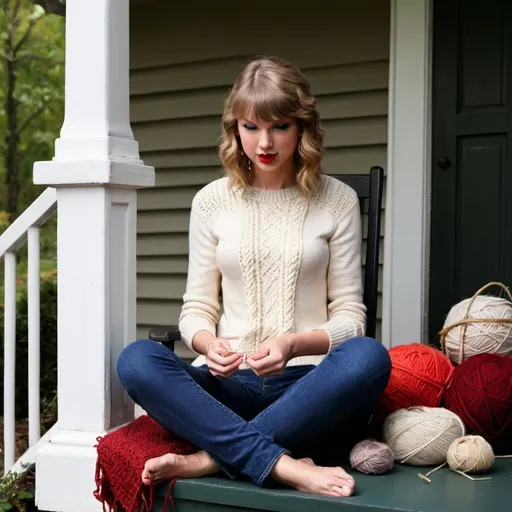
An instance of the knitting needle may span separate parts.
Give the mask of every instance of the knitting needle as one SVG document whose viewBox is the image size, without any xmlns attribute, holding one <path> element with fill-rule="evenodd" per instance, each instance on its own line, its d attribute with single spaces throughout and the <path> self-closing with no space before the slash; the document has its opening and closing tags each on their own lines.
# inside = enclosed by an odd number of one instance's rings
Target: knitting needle
<svg viewBox="0 0 512 512">
<path fill-rule="evenodd" d="M 430 479 L 421 473 L 417 473 L 417 475 L 420 479 L 426 483 L 431 483 L 431 479 Z"/>
</svg>

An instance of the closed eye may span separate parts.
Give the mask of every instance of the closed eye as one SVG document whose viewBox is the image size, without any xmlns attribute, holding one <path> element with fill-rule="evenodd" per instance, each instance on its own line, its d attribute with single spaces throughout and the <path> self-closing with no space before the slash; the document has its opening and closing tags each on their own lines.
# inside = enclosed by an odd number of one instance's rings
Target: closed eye
<svg viewBox="0 0 512 512">
<path fill-rule="evenodd" d="M 256 130 L 256 126 L 249 124 L 247 124 L 247 123 L 243 125 L 245 129 L 246 129 L 251 131 Z"/>
<path fill-rule="evenodd" d="M 283 131 L 287 130 L 290 126 L 290 124 L 288 123 L 282 123 L 284 124 L 279 124 L 275 125 L 275 129 L 278 130 Z"/>
</svg>

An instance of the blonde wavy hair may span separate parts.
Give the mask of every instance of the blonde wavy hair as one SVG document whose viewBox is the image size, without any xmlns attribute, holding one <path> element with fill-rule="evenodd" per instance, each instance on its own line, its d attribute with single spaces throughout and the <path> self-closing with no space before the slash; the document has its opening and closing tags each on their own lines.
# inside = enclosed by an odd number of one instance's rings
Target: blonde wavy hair
<svg viewBox="0 0 512 512">
<path fill-rule="evenodd" d="M 317 190 L 323 154 L 323 141 L 324 133 L 320 126 L 320 120 L 309 82 L 302 72 L 285 60 L 274 57 L 266 57 L 252 60 L 237 78 L 226 100 L 221 126 L 222 132 L 219 143 L 219 156 L 231 186 L 246 190 L 250 181 L 250 161 L 243 151 L 240 138 L 237 134 L 237 120 L 247 119 L 271 122 L 283 119 L 295 119 L 298 124 L 300 136 L 296 157 L 297 170 L 296 181 L 303 195 L 310 197 Z"/>
</svg>

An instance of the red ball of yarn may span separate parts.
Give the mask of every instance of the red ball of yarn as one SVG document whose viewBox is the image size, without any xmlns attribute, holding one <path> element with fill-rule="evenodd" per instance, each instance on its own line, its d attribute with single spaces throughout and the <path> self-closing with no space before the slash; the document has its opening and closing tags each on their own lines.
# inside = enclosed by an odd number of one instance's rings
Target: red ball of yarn
<svg viewBox="0 0 512 512">
<path fill-rule="evenodd" d="M 439 407 L 444 391 L 451 380 L 454 368 L 449 359 L 440 351 L 432 347 L 418 343 L 407 345 L 402 345 L 391 348 L 389 352 L 392 363 L 392 369 L 389 382 L 380 400 L 380 404 L 385 410 L 387 414 L 399 409 L 414 406 Z"/>
<path fill-rule="evenodd" d="M 500 355 L 483 353 L 475 355 L 463 362 L 455 369 L 452 382 L 445 392 L 444 403 L 445 407 L 458 415 L 466 425 L 468 430 L 485 438 L 493 447 L 497 453 L 509 452 L 512 448 L 512 358 Z"/>
</svg>

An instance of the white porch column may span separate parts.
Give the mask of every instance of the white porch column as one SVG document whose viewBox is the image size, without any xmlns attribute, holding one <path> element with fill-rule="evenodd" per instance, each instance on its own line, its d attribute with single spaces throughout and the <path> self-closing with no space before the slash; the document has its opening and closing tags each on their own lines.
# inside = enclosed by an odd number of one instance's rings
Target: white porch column
<svg viewBox="0 0 512 512">
<path fill-rule="evenodd" d="M 67 0 L 66 27 L 66 98 L 65 119 L 52 162 L 37 162 L 34 167 L 34 183 L 57 187 L 58 209 L 58 418 L 59 430 L 38 454 L 36 461 L 36 502 L 40 510 L 63 511 L 75 510 L 83 512 L 100 510 L 100 505 L 93 496 L 97 437 L 133 418 L 133 404 L 127 398 L 117 379 L 115 360 L 125 345 L 135 339 L 136 311 L 136 188 L 154 186 L 154 169 L 143 165 L 129 124 L 129 2 L 125 0 Z"/>
<path fill-rule="evenodd" d="M 389 89 L 388 156 L 386 218 L 384 249 L 383 325 L 382 334 L 383 342 L 387 347 L 426 341 L 428 337 L 427 330 L 429 248 L 431 151 L 430 146 L 431 126 L 430 122 L 431 62 L 431 0 L 391 0 L 390 66 Z"/>
</svg>

